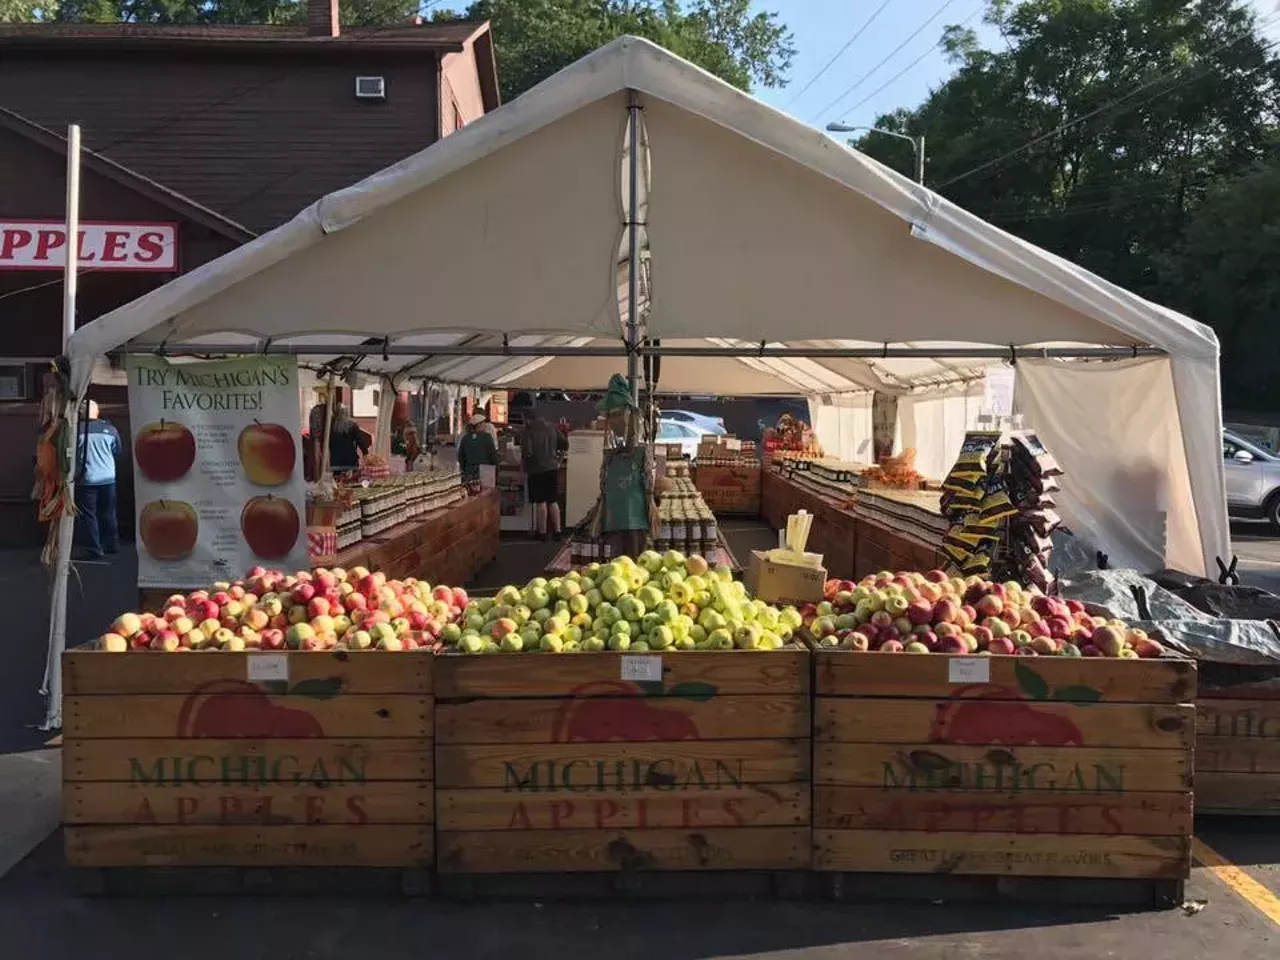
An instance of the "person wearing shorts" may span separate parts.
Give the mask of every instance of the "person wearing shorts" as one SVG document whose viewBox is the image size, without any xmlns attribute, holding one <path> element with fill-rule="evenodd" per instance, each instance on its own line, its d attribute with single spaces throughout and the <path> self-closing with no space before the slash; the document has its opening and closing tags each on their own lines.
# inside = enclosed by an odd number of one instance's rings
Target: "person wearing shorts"
<svg viewBox="0 0 1280 960">
<path fill-rule="evenodd" d="M 535 535 L 547 540 L 557 539 L 561 531 L 561 518 L 559 506 L 559 463 L 558 452 L 562 438 L 555 426 L 532 409 L 525 416 L 526 425 L 521 451 L 527 484 L 528 498 L 533 507 Z"/>
</svg>

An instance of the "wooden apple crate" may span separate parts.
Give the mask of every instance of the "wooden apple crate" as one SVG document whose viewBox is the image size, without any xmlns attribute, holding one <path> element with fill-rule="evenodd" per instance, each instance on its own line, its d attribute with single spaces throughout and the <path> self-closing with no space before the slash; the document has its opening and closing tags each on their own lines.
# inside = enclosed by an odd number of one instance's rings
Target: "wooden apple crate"
<svg viewBox="0 0 1280 960">
<path fill-rule="evenodd" d="M 1280 817 L 1280 668 L 1204 663 L 1200 665 L 1195 766 L 1196 780 L 1196 813 Z"/>
<path fill-rule="evenodd" d="M 1007 896 L 1070 902 L 1084 901 L 1181 903 L 1181 887 L 1190 870 L 1196 667 L 1190 660 L 1131 660 L 884 654 L 821 649 L 815 653 L 814 758 L 814 870 L 830 872 L 833 894 L 904 896 L 913 899 Z"/>
<path fill-rule="evenodd" d="M 506 893 L 539 896 L 765 893 L 796 879 L 780 872 L 808 870 L 810 859 L 810 663 L 807 649 L 792 648 L 767 652 L 737 651 L 626 655 L 614 653 L 567 655 L 442 655 L 437 662 L 437 865 L 442 892 L 462 896 Z M 638 661 L 660 661 L 661 681 L 632 682 L 621 678 Z"/>
<path fill-rule="evenodd" d="M 717 464 L 699 464 L 694 469 L 695 485 L 707 506 L 717 515 L 734 514 L 757 516 L 761 513 L 761 469 L 758 461 L 748 461 L 741 465 Z"/>
<path fill-rule="evenodd" d="M 941 552 L 937 544 L 931 544 L 904 531 L 859 517 L 857 524 L 856 542 L 852 580 L 882 571 L 917 570 L 945 569 L 950 563 Z"/>
<path fill-rule="evenodd" d="M 434 852 L 433 697 L 434 656 L 430 652 L 110 653 L 80 647 L 64 653 L 63 743 L 65 854 L 87 892 L 236 892 L 239 888 L 300 892 L 296 889 L 397 885 L 407 892 L 423 892 Z"/>
</svg>

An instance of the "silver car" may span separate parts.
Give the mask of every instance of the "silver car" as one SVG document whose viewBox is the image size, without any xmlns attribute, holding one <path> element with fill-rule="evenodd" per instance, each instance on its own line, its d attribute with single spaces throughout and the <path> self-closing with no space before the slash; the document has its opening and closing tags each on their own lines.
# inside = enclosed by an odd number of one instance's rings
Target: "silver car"
<svg viewBox="0 0 1280 960">
<path fill-rule="evenodd" d="M 1223 452 L 1228 511 L 1230 516 L 1251 519 L 1267 519 L 1275 531 L 1280 532 L 1280 458 L 1256 445 L 1228 432 L 1223 432 Z"/>
</svg>

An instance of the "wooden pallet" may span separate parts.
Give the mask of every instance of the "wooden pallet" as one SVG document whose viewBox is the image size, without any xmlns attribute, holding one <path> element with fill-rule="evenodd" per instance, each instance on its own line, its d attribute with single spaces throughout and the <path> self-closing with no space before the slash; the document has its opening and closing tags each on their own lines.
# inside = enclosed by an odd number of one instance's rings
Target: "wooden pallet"
<svg viewBox="0 0 1280 960">
<path fill-rule="evenodd" d="M 365 868 L 413 872 L 431 864 L 434 855 L 433 696 L 434 657 L 430 652 L 140 653 L 111 654 L 79 647 L 64 654 L 63 797 L 66 859 L 73 868 L 221 869 L 219 884 L 243 870 L 301 870 Z"/>
<path fill-rule="evenodd" d="M 814 869 L 841 875 L 862 890 L 868 882 L 847 875 L 903 874 L 936 878 L 1088 878 L 1080 893 L 1096 880 L 1181 881 L 1189 875 L 1191 854 L 1195 665 L 1189 661 L 1134 661 L 1056 658 L 919 656 L 820 650 L 815 653 L 814 750 Z"/>
<path fill-rule="evenodd" d="M 1280 669 L 1269 667 L 1232 669 L 1223 665 L 1204 664 L 1202 668 L 1197 706 L 1196 773 L 1196 813 L 1201 814 L 1247 816 L 1280 816 Z"/>
<path fill-rule="evenodd" d="M 806 869 L 809 861 L 810 774 L 809 658 L 804 648 L 765 652 L 688 652 L 631 656 L 608 653 L 567 656 L 441 656 L 437 665 L 438 869 L 444 884 L 450 875 L 785 871 Z M 660 662 L 661 681 L 632 682 L 621 677 L 639 661 Z"/>
</svg>

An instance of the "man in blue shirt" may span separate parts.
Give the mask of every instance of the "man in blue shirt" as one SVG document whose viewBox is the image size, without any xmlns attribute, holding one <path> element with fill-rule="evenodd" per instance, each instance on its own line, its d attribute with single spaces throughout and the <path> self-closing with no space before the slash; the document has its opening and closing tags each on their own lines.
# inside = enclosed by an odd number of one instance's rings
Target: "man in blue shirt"
<svg viewBox="0 0 1280 960">
<path fill-rule="evenodd" d="M 84 552 L 84 559 L 95 560 L 118 552 L 117 498 L 116 491 L 116 459 L 121 453 L 120 438 L 115 426 L 99 418 L 98 404 L 91 400 L 88 404 L 88 422 L 78 430 L 78 460 L 80 468 L 75 484 L 75 497 L 78 513 L 76 519 L 76 538 Z"/>
</svg>

